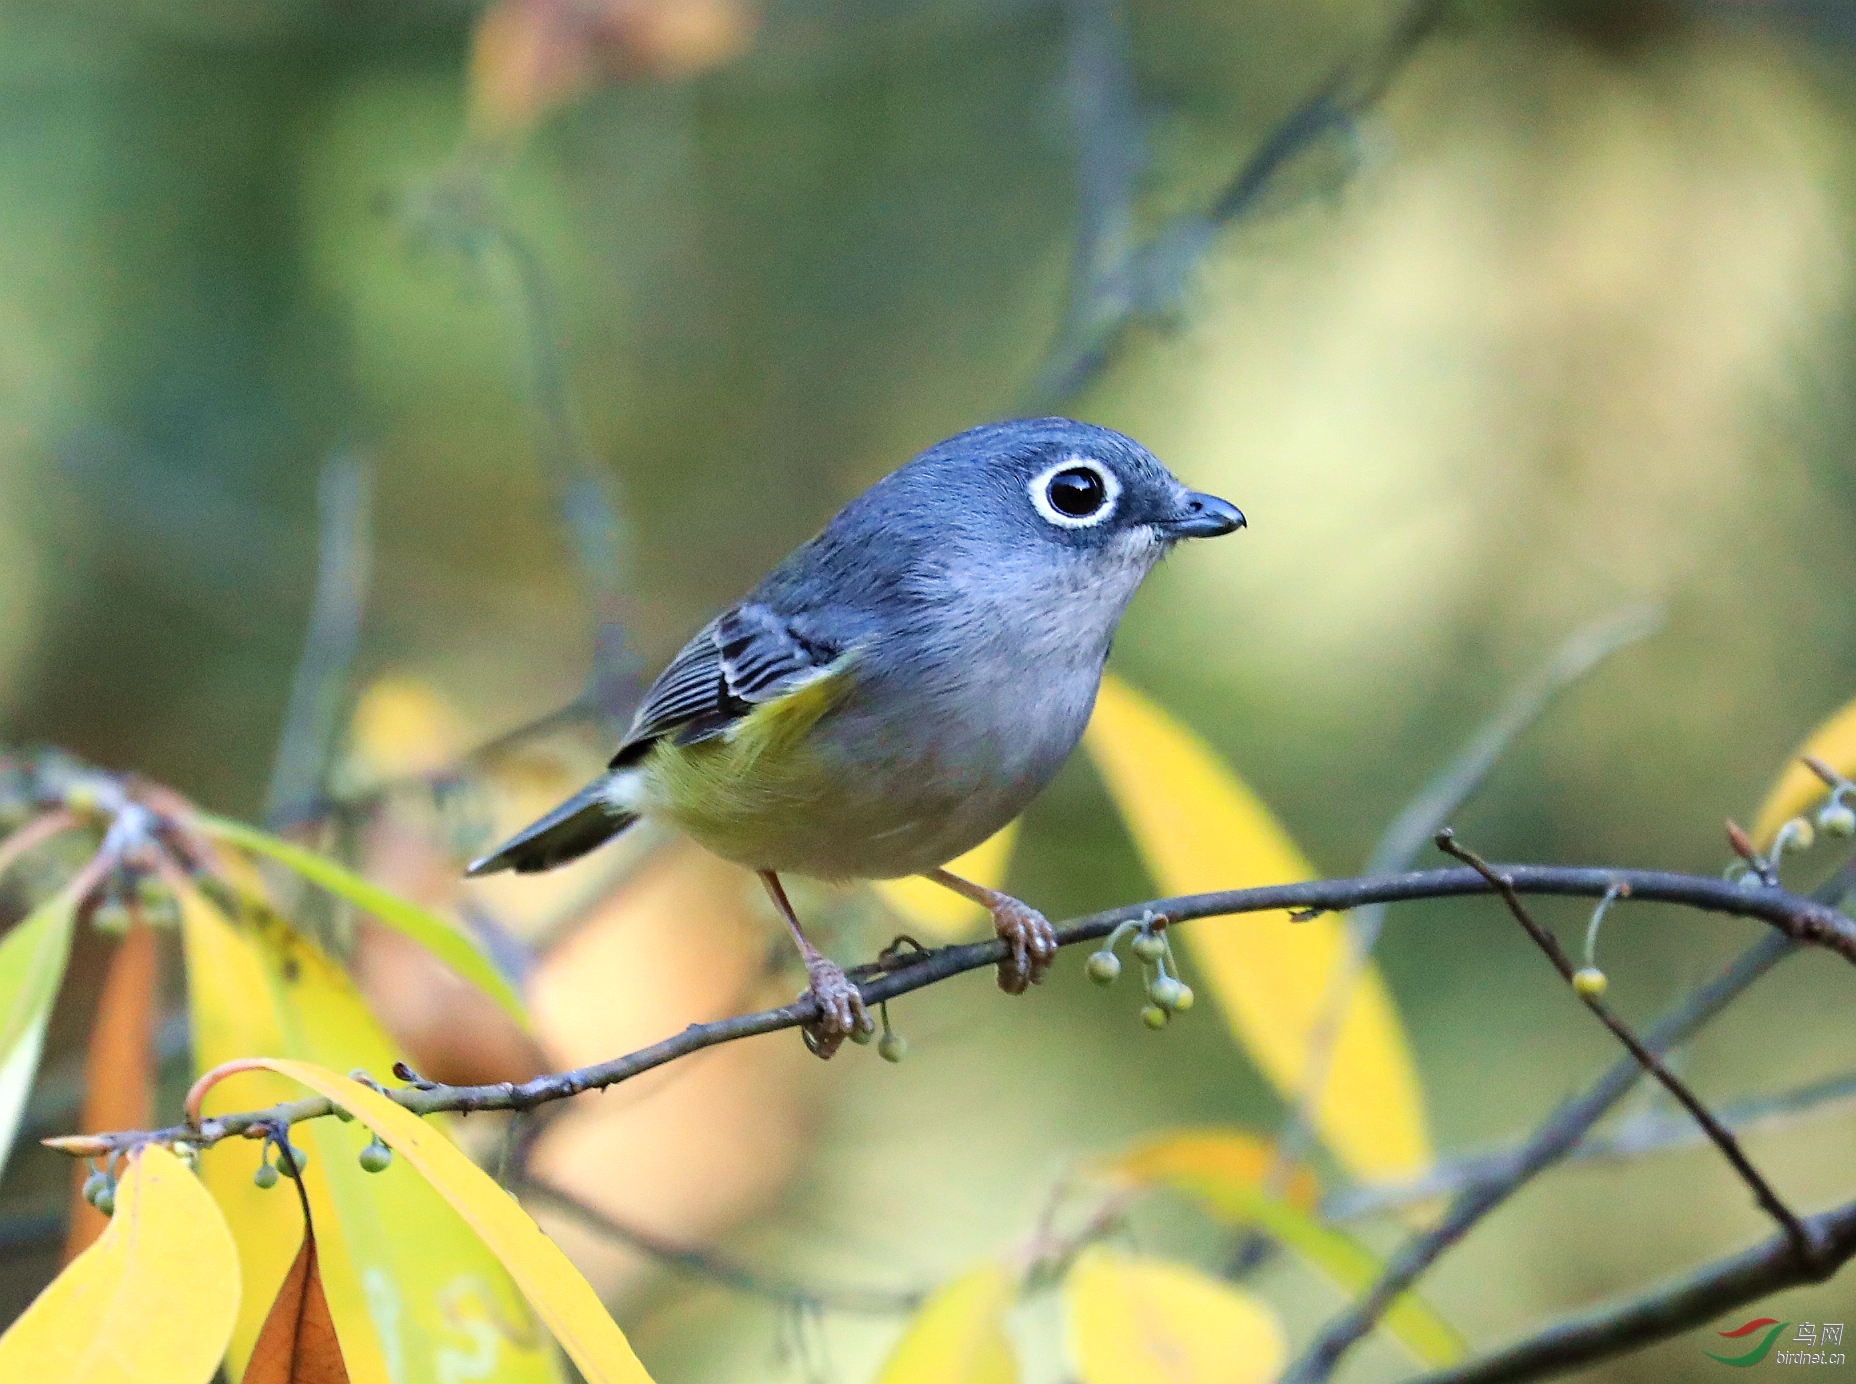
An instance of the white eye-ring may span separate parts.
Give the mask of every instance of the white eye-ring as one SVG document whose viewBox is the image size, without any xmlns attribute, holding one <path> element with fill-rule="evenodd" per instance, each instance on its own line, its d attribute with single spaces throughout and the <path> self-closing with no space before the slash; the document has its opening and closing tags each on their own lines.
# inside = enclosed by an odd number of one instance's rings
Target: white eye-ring
<svg viewBox="0 0 1856 1384">
<path fill-rule="evenodd" d="M 1122 488 L 1116 476 L 1100 462 L 1086 456 L 1070 456 L 1047 469 L 1031 480 L 1028 489 L 1032 503 L 1041 517 L 1055 526 L 1076 529 L 1098 526 L 1113 514 Z"/>
</svg>

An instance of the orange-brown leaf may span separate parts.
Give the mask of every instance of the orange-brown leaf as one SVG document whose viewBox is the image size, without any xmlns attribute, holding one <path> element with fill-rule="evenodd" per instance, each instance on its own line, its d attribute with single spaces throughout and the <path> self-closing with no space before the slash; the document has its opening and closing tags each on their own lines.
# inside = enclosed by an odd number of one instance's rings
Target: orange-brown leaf
<svg viewBox="0 0 1856 1384">
<path fill-rule="evenodd" d="M 147 1128 L 152 1122 L 152 1007 L 157 958 L 156 936 L 148 924 L 136 920 L 111 955 L 93 1021 L 84 1068 L 85 1090 L 80 1127 L 89 1132 Z M 80 1161 L 72 1167 L 71 1213 L 64 1254 L 67 1264 L 102 1235 L 109 1221 L 82 1196 L 82 1185 L 90 1169 Z"/>
<path fill-rule="evenodd" d="M 274 1299 L 243 1377 L 242 1384 L 349 1384 L 349 1378 L 319 1273 L 314 1231 L 306 1224 L 302 1244 Z"/>
</svg>

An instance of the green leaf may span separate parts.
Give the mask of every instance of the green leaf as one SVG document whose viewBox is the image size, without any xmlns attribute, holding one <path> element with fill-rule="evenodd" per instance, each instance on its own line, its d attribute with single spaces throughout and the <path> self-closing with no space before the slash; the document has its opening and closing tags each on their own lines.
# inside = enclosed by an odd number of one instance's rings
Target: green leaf
<svg viewBox="0 0 1856 1384">
<path fill-rule="evenodd" d="M 441 1131 L 376 1091 L 311 1063 L 266 1057 L 241 1059 L 251 1067 L 268 1069 L 313 1089 L 349 1111 L 415 1168 L 494 1252 L 589 1384 L 653 1384 L 623 1335 L 585 1279 L 514 1198 L 473 1162 Z"/>
<path fill-rule="evenodd" d="M 363 1170 L 356 1157 L 369 1135 L 356 1126 L 326 1118 L 296 1126 L 291 1141 L 309 1154 L 303 1180 L 318 1238 L 317 1267 L 353 1384 L 457 1384 L 465 1378 L 496 1384 L 561 1384 L 556 1354 L 494 1255 L 431 1187 L 397 1167 L 379 1176 Z M 387 1071 L 397 1051 L 338 964 L 279 919 L 234 923 L 197 890 L 180 894 L 195 1073 L 259 1053 L 298 1058 L 338 1070 Z M 204 1151 L 200 1171 L 237 1239 L 245 1291 L 229 1354 L 231 1377 L 241 1378 L 302 1237 L 302 1217 L 294 1195 L 253 1185 L 260 1152 L 244 1140 L 227 1140 Z M 294 1083 L 264 1072 L 225 1079 L 207 1095 L 206 1113 L 263 1106 L 300 1095 Z M 450 1123 L 437 1115 L 427 1122 L 441 1136 Z"/>
<path fill-rule="evenodd" d="M 40 904 L 0 942 L 0 1173 L 4 1170 L 39 1062 L 46 1024 L 66 967 L 75 918 L 77 895 L 69 886 Z"/>
<path fill-rule="evenodd" d="M 421 945 L 465 979 L 480 988 L 526 1028 L 528 1019 L 522 1001 L 488 959 L 458 930 L 435 915 L 383 889 L 327 857 L 234 820 L 197 812 L 190 820 L 203 833 L 226 844 L 268 858 L 348 902 Z"/>
</svg>

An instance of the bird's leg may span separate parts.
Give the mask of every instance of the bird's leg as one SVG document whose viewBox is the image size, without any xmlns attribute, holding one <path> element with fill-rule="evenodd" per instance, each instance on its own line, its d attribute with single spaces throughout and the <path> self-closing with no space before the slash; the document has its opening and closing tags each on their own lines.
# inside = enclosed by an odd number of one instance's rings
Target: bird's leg
<svg viewBox="0 0 1856 1384">
<path fill-rule="evenodd" d="M 1010 994 L 1023 993 L 1029 985 L 1041 981 L 1059 948 L 1055 929 L 1041 913 L 1010 895 L 979 885 L 937 868 L 922 876 L 984 906 L 991 915 L 998 935 L 1011 949 L 1011 955 L 997 964 L 998 987 Z"/>
<path fill-rule="evenodd" d="M 839 966 L 824 956 L 805 936 L 776 873 L 767 869 L 756 872 L 788 927 L 802 957 L 809 979 L 808 991 L 818 1007 L 818 1017 L 803 1030 L 809 1049 L 822 1058 L 831 1058 L 844 1039 L 855 1031 L 871 1032 L 875 1029 L 858 989 Z"/>
</svg>

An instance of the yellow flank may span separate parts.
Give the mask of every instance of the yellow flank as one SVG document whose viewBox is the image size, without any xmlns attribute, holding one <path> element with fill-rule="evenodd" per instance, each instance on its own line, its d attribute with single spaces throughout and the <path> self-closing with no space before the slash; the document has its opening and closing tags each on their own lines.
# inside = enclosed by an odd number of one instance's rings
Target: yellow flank
<svg viewBox="0 0 1856 1384">
<path fill-rule="evenodd" d="M 681 747 L 669 737 L 659 740 L 643 763 L 651 803 L 685 832 L 718 855 L 737 860 L 756 860 L 768 837 L 779 830 L 773 819 L 784 813 L 801 814 L 841 789 L 830 766 L 805 743 L 810 730 L 848 691 L 847 672 L 853 656 L 846 653 L 794 691 L 756 707 L 720 737 Z"/>
</svg>

